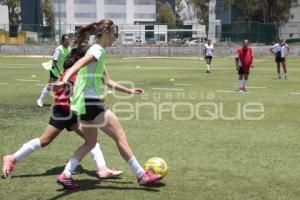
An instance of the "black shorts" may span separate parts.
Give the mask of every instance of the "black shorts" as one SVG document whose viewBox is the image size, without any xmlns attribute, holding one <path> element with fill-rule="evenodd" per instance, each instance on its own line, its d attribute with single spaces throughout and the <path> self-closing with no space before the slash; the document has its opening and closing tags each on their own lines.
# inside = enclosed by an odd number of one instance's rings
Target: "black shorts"
<svg viewBox="0 0 300 200">
<path fill-rule="evenodd" d="M 277 56 L 275 58 L 275 62 L 285 62 L 286 61 L 285 57 Z"/>
<path fill-rule="evenodd" d="M 107 109 L 107 107 L 103 101 L 99 99 L 85 99 L 85 104 L 86 114 L 80 115 L 80 120 L 91 121 L 95 119 L 99 114 L 106 111 Z"/>
<path fill-rule="evenodd" d="M 77 117 L 73 112 L 69 112 L 65 110 L 60 106 L 59 105 L 55 105 L 51 107 L 51 112 L 49 123 L 51 125 L 58 129 L 62 130 L 65 128 L 69 131 L 71 131 L 71 126 L 79 122 L 78 121 Z"/>
<path fill-rule="evenodd" d="M 212 56 L 205 56 L 205 59 L 212 59 Z"/>
<path fill-rule="evenodd" d="M 52 72 L 51 70 L 50 72 L 49 79 L 49 83 L 52 83 L 57 81 L 58 79 L 59 78 L 55 76 Z"/>
<path fill-rule="evenodd" d="M 249 74 L 249 70 L 250 72 L 249 68 L 248 70 L 245 68 L 241 66 L 239 66 L 238 70 L 238 74 L 241 75 L 245 74 Z"/>
</svg>

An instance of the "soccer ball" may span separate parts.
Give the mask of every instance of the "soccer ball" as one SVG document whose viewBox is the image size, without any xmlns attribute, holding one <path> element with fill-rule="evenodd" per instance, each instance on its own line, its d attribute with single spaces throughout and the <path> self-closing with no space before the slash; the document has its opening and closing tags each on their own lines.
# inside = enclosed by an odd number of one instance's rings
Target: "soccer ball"
<svg viewBox="0 0 300 200">
<path fill-rule="evenodd" d="M 167 174 L 168 172 L 168 168 L 167 164 L 162 158 L 158 157 L 153 157 L 149 159 L 148 159 L 145 164 L 145 170 L 148 171 L 152 171 L 153 173 L 161 175 L 163 179 Z"/>
</svg>

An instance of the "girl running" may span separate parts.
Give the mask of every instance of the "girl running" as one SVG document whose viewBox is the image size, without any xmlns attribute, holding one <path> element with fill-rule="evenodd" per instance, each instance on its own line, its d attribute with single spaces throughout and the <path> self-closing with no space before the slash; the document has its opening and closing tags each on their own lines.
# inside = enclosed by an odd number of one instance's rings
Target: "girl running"
<svg viewBox="0 0 300 200">
<path fill-rule="evenodd" d="M 99 128 L 111 137 L 115 141 L 121 155 L 128 163 L 135 174 L 140 185 L 151 185 L 162 178 L 160 175 L 153 174 L 149 171 L 144 170 L 136 159 L 132 151 L 127 142 L 126 135 L 116 115 L 113 113 L 105 106 L 103 96 L 103 85 L 99 87 L 99 83 L 104 83 L 104 79 L 107 85 L 117 90 L 131 94 L 138 94 L 143 93 L 143 90 L 139 88 L 134 88 L 130 89 L 122 86 L 110 79 L 105 67 L 105 52 L 104 48 L 111 46 L 116 36 L 117 32 L 116 26 L 114 24 L 112 20 L 105 19 L 86 26 L 79 30 L 76 44 L 80 45 L 92 35 L 95 35 L 97 39 L 97 44 L 92 45 L 88 50 L 85 56 L 76 62 L 65 75 L 62 81 L 58 82 L 55 84 L 57 88 L 61 87 L 67 84 L 73 74 L 78 73 L 71 99 L 71 108 L 78 115 L 81 120 L 83 128 L 83 134 L 85 139 L 85 143 L 77 149 L 75 153 L 65 167 L 64 171 L 57 177 L 57 182 L 62 185 L 67 189 L 76 189 L 78 186 L 76 182 L 71 178 L 72 173 L 78 165 L 82 158 L 95 146 L 97 138 L 97 129 Z"/>
<path fill-rule="evenodd" d="M 211 43 L 211 39 L 208 39 L 206 44 L 204 46 L 204 51 L 203 49 L 204 55 L 204 56 L 206 63 L 207 70 L 206 73 L 210 73 L 210 66 L 212 61 L 214 50 L 213 44 Z"/>
<path fill-rule="evenodd" d="M 61 45 L 60 45 L 57 47 L 56 48 L 53 55 L 52 62 L 53 65 L 51 70 L 50 71 L 50 76 L 48 82 L 48 83 L 52 83 L 56 81 L 61 75 L 63 71 L 64 71 L 63 66 L 65 59 L 69 53 L 70 53 L 71 49 L 69 46 L 70 40 L 69 36 L 67 34 L 63 34 L 61 40 Z M 43 107 L 43 100 L 50 90 L 50 89 L 47 84 L 42 90 L 42 91 L 38 99 L 37 100 L 37 105 L 41 107 Z"/>
</svg>

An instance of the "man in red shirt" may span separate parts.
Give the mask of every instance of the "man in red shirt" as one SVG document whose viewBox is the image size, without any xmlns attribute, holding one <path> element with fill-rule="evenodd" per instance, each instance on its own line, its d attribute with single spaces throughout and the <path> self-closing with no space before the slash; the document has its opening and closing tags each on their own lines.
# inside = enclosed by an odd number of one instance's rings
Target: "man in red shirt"
<svg viewBox="0 0 300 200">
<path fill-rule="evenodd" d="M 253 68 L 253 53 L 252 48 L 249 47 L 249 42 L 246 38 L 243 43 L 242 48 L 240 48 L 237 50 L 237 54 L 235 58 L 236 68 L 238 72 L 239 78 L 238 77 L 239 91 L 242 92 L 246 92 L 246 87 L 245 89 L 246 82 L 248 79 L 249 74 L 250 70 L 250 67 Z"/>
</svg>

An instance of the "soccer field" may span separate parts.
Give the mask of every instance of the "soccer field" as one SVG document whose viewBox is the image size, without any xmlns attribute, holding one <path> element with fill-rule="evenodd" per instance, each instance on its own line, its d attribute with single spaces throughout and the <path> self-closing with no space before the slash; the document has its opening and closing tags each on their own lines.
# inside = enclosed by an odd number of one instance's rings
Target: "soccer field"
<svg viewBox="0 0 300 200">
<path fill-rule="evenodd" d="M 237 93 L 237 78 L 233 58 L 225 57 L 214 57 L 211 74 L 206 74 L 204 61 L 199 59 L 167 58 L 150 59 L 146 58 L 125 58 L 108 57 L 106 66 L 112 79 L 118 81 L 130 81 L 145 90 L 145 94 L 128 98 L 128 95 L 117 93 L 107 94 L 106 103 L 120 118 L 127 135 L 129 143 L 138 159 L 142 164 L 149 158 L 155 156 L 161 157 L 168 163 L 169 173 L 157 187 L 147 188 L 139 186 L 134 175 L 129 167 L 119 154 L 114 142 L 102 132 L 98 136 L 108 165 L 117 167 L 124 172 L 122 179 L 98 180 L 95 174 L 95 166 L 89 155 L 82 161 L 73 177 L 81 187 L 75 191 L 66 191 L 56 184 L 56 176 L 62 171 L 65 164 L 83 140 L 72 132 L 63 131 L 52 144 L 17 163 L 12 179 L 0 179 L 0 199 L 125 199 L 193 199 L 214 200 L 283 199 L 290 200 L 300 198 L 300 134 L 299 130 L 300 118 L 299 111 L 300 89 L 300 57 L 288 57 L 289 80 L 276 80 L 276 69 L 273 57 L 260 57 L 255 59 L 248 83 L 248 93 Z M 0 156 L 13 153 L 29 140 L 38 137 L 44 130 L 48 122 L 51 97 L 47 98 L 45 107 L 36 107 L 36 100 L 48 78 L 48 73 L 39 64 L 49 59 L 37 58 L 0 57 L 0 142 Z"/>
</svg>

